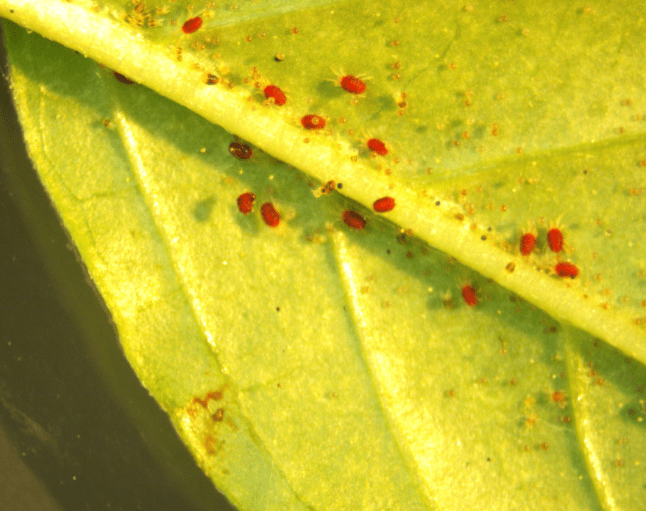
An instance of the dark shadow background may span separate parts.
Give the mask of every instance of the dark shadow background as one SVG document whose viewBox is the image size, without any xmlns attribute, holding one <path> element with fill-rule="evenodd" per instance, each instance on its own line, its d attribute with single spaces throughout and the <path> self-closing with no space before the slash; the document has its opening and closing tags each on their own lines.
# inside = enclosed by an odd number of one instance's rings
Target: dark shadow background
<svg viewBox="0 0 646 511">
<path fill-rule="evenodd" d="M 122 353 L 110 317 L 87 276 L 27 157 L 5 78 L 0 87 L 0 509 L 11 511 L 96 510 L 234 510 L 203 474 L 177 436 L 166 414 L 141 386 Z M 7 76 L 6 55 L 0 46 L 3 77 Z"/>
</svg>

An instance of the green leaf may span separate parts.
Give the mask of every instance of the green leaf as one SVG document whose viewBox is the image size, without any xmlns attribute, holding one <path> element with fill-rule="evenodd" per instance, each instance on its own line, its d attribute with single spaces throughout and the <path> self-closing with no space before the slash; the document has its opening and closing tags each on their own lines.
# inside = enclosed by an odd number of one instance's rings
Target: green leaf
<svg viewBox="0 0 646 511">
<path fill-rule="evenodd" d="M 91 61 L 7 24 L 13 87 L 28 146 L 42 180 L 115 320 L 126 355 L 143 383 L 166 410 L 201 467 L 240 509 L 546 509 L 636 509 L 643 502 L 645 341 L 644 328 L 644 196 L 642 31 L 638 13 L 611 6 L 467 6 L 354 2 L 281 5 L 239 4 L 236 10 L 143 4 L 91 7 L 54 2 L 0 6 L 1 13 L 66 44 L 189 108 L 254 144 L 252 158 L 238 161 L 228 150 L 234 136 L 139 85 L 125 85 Z M 365 94 L 354 96 L 339 87 L 331 67 L 369 76 Z M 550 224 L 558 224 L 565 235 L 566 254 L 552 254 L 544 240 Z M 532 227 L 539 235 L 538 250 L 525 258 L 518 253 L 518 237 Z M 274 230 L 260 220 L 260 203 L 274 202 L 282 221 Z M 352 231 L 341 220 L 345 209 L 356 209 L 368 220 L 365 230 Z M 267 103 L 261 89 L 271 82 L 288 92 L 286 105 Z M 256 211 L 246 216 L 237 211 L 236 198 L 247 190 L 257 194 Z M 553 272 L 557 262 L 568 260 L 581 270 L 577 278 L 566 282 Z M 378 217 L 368 211 L 376 197 L 394 196 L 395 209 Z M 299 121 L 308 112 L 326 117 L 326 129 L 307 132 Z M 373 136 L 387 142 L 388 156 L 370 154 L 364 142 Z M 199 13 L 206 21 L 195 34 L 182 34 L 181 23 Z M 460 289 L 468 283 L 478 291 L 477 307 L 465 305 Z M 344 187 L 336 193 L 316 197 L 319 184 L 332 179 Z M 600 338 L 640 361 L 633 361 L 594 338 Z M 205 83 L 209 73 L 219 77 L 216 85 Z"/>
</svg>

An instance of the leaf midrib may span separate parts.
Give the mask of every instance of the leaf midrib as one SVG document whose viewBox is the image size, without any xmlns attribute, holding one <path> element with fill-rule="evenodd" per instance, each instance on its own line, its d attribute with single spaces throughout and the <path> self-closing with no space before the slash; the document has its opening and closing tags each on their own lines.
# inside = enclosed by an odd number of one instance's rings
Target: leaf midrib
<svg viewBox="0 0 646 511">
<path fill-rule="evenodd" d="M 185 106 L 212 122 L 250 141 L 274 156 L 324 182 L 333 177 L 344 176 L 344 195 L 367 206 L 378 196 L 388 194 L 388 181 L 376 178 L 364 164 L 350 162 L 349 155 L 339 152 L 334 141 L 317 139 L 303 147 L 300 129 L 286 125 L 278 114 L 259 113 L 248 103 L 245 92 L 225 91 L 202 83 L 201 74 L 169 58 L 151 44 L 142 44 L 139 35 L 133 28 L 102 17 L 74 4 L 48 2 L 47 6 L 23 0 L 15 10 L 0 2 L 0 15 L 16 21 L 52 39 L 84 53 L 88 56 L 137 80 L 176 102 Z M 443 217 L 431 206 L 416 209 L 400 206 L 390 215 L 393 221 L 414 231 L 420 238 L 529 301 L 560 321 L 564 320 L 615 346 L 646 365 L 646 333 L 610 311 L 602 311 L 603 320 L 596 321 L 600 313 L 597 303 L 592 305 L 559 282 L 546 278 L 536 279 L 534 268 L 524 268 L 525 261 L 493 247 L 478 244 L 473 232 L 464 233 L 463 228 Z M 413 190 L 399 189 L 398 200 L 400 204 L 414 204 L 418 194 Z M 509 262 L 514 262 L 519 270 L 509 276 L 504 269 Z M 140 58 L 130 59 L 131 54 L 138 54 Z M 89 37 L 90 32 L 101 36 Z"/>
</svg>

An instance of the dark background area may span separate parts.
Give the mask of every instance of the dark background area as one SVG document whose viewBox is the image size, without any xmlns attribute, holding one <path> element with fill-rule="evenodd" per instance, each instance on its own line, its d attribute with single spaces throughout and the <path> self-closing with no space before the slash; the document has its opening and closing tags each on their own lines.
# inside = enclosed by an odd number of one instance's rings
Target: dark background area
<svg viewBox="0 0 646 511">
<path fill-rule="evenodd" d="M 0 83 L 0 509 L 12 511 L 89 510 L 234 510 L 199 469 L 175 433 L 169 419 L 139 383 L 122 352 L 108 312 L 92 286 L 26 154 L 6 80 L 7 74 L 5 50 L 0 46 L 3 79 Z"/>
</svg>

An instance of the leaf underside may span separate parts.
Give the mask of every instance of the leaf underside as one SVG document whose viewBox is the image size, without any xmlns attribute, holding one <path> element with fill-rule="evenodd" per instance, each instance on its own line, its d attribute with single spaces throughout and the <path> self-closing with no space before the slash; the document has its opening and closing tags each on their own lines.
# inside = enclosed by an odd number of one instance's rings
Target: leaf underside
<svg viewBox="0 0 646 511">
<path fill-rule="evenodd" d="M 251 159 L 237 160 L 228 149 L 235 136 L 142 86 L 123 84 L 105 67 L 10 24 L 5 24 L 14 93 L 30 153 L 46 187 L 116 323 L 124 350 L 140 379 L 168 413 L 201 467 L 239 509 L 639 509 L 645 497 L 644 366 L 590 335 L 614 320 L 630 326 L 636 346 L 643 338 L 644 294 L 644 164 L 643 34 L 641 14 L 601 5 L 468 6 L 358 2 L 240 3 L 235 8 L 123 3 L 102 7 L 106 19 L 135 23 L 152 48 L 219 78 L 218 87 L 241 104 L 239 116 L 259 115 L 279 124 L 276 132 L 246 137 L 292 165 L 286 165 L 254 145 Z M 359 205 L 336 192 L 318 197 L 308 158 L 329 147 L 338 156 L 354 150 L 357 170 L 329 176 L 351 189 L 359 179 L 384 183 L 383 192 L 398 199 L 394 213 L 376 216 L 358 191 Z M 464 239 L 447 253 L 405 232 L 408 219 L 434 210 Z M 520 272 L 530 269 L 540 289 L 522 289 L 523 297 L 473 270 L 478 254 L 486 261 L 509 256 Z M 553 315 L 585 295 L 597 312 L 580 314 L 579 329 L 560 322 Z M 357 97 L 340 88 L 331 69 L 368 77 L 366 93 Z M 518 256 L 519 235 L 533 229 L 539 234 L 538 250 L 525 259 Z M 558 225 L 566 239 L 565 254 L 552 254 L 544 240 L 550 226 Z M 303 132 L 299 120 L 305 112 L 326 116 L 328 126 L 320 133 Z M 283 107 L 267 104 L 261 90 L 269 83 L 281 85 L 289 98 Z M 282 218 L 277 229 L 266 226 L 258 213 L 263 202 L 274 202 Z M 566 283 L 551 271 L 558 261 L 573 261 L 581 272 Z M 368 227 L 356 232 L 342 223 L 343 210 L 361 211 Z M 247 216 L 237 211 L 236 198 L 246 190 L 257 194 L 255 210 Z M 181 35 L 182 22 L 200 13 L 206 21 L 196 34 Z M 364 143 L 372 137 L 387 141 L 388 156 L 371 155 Z M 477 291 L 478 305 L 469 308 L 459 292 L 467 283 Z M 544 289 L 557 290 L 547 301 Z"/>
</svg>

